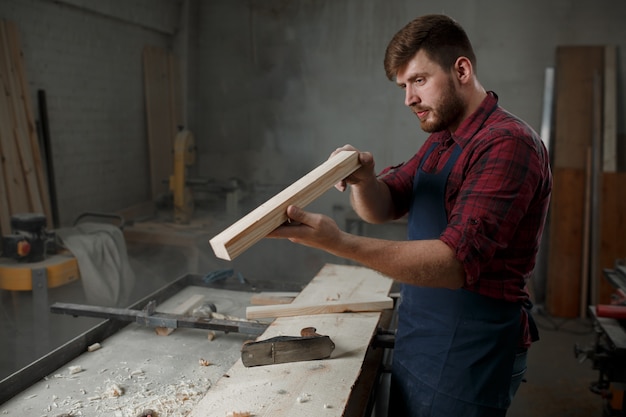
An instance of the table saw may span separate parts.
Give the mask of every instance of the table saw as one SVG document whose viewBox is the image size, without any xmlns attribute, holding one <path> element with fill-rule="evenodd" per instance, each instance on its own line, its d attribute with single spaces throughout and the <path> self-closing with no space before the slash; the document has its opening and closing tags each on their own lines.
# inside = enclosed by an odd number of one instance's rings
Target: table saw
<svg viewBox="0 0 626 417">
<path fill-rule="evenodd" d="M 339 305 L 357 305 L 349 302 L 353 296 L 362 305 L 372 294 L 376 300 L 389 296 L 391 280 L 363 267 L 329 264 L 323 268 L 292 302 L 292 312 L 283 317 L 241 321 L 238 328 L 179 326 L 168 312 L 176 311 L 192 297 L 202 297 L 203 303 L 226 317 L 226 322 L 237 326 L 236 317 L 245 317 L 252 298 L 262 291 L 295 291 L 299 289 L 267 283 L 253 283 L 230 280 L 210 281 L 206 275 L 187 274 L 129 307 L 133 312 L 133 322 L 109 318 L 66 344 L 0 382 L 0 414 L 16 415 L 58 416 L 62 415 L 137 416 L 149 409 L 159 416 L 288 416 L 369 416 L 374 406 L 381 377 L 393 343 L 377 337 L 383 329 L 388 329 L 393 321 L 394 309 L 358 312 L 340 310 Z M 295 328 L 311 327 L 333 339 L 333 349 L 329 358 L 249 367 L 242 363 L 242 346 L 252 340 L 270 340 L 274 337 L 295 334 Z M 304 309 L 306 315 L 297 314 L 299 306 L 310 306 L 314 299 L 340 313 L 326 313 L 321 306 L 318 315 Z M 168 327 L 176 329 L 167 336 L 157 336 L 153 327 Z M 146 312 L 150 305 L 157 308 Z M 186 323 L 194 320 L 180 319 Z"/>
</svg>

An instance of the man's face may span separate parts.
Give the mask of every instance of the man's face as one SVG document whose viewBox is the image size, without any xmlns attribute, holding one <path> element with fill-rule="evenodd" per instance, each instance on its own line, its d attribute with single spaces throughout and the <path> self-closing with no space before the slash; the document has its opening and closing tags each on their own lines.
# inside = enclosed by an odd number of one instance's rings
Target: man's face
<svg viewBox="0 0 626 417">
<path fill-rule="evenodd" d="M 444 70 L 436 63 L 428 58 L 424 52 L 419 51 L 409 63 L 397 73 L 396 82 L 405 92 L 405 103 L 419 119 L 422 130 L 429 133 L 435 132 L 447 129 L 454 132 L 462 120 L 465 108 L 464 102 L 458 92 L 452 73 Z"/>
</svg>

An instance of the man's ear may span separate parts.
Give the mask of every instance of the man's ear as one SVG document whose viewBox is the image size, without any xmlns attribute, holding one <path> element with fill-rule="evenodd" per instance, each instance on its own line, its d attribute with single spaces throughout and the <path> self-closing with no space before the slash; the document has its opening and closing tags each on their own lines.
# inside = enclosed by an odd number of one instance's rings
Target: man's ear
<svg viewBox="0 0 626 417">
<path fill-rule="evenodd" d="M 469 82 L 471 78 L 473 71 L 472 63 L 467 57 L 462 56 L 456 59 L 454 67 L 454 74 L 458 81 L 462 84 Z"/>
</svg>

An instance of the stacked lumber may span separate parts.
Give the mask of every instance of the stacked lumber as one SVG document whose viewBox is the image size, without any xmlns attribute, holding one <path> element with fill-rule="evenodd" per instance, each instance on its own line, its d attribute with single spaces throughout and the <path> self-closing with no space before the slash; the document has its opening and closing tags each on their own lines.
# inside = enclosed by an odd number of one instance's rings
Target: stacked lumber
<svg viewBox="0 0 626 417">
<path fill-rule="evenodd" d="M 28 85 L 26 78 L 18 30 L 13 22 L 0 20 L 0 110 L 0 231 L 3 235 L 11 232 L 10 219 L 11 215 L 30 212 L 44 214 L 48 221 L 48 226 L 52 226 L 51 208 L 46 176 L 39 145 Z"/>
<path fill-rule="evenodd" d="M 174 140 L 179 128 L 183 125 L 181 77 L 178 61 L 172 53 L 158 46 L 145 46 L 143 52 L 144 90 L 146 108 L 151 182 L 151 196 L 154 201 L 169 190 L 168 181 L 173 169 L 173 158 Z"/>
<path fill-rule="evenodd" d="M 551 314 L 558 317 L 585 317 L 588 304 L 609 302 L 611 289 L 601 270 L 613 267 L 615 259 L 626 256 L 626 221 L 623 215 L 626 205 L 621 197 L 626 189 L 626 173 L 618 172 L 616 122 L 616 48 L 612 46 L 560 46 L 556 50 L 554 143 L 552 147 L 552 164 L 554 179 L 550 218 L 546 296 L 546 307 Z"/>
</svg>

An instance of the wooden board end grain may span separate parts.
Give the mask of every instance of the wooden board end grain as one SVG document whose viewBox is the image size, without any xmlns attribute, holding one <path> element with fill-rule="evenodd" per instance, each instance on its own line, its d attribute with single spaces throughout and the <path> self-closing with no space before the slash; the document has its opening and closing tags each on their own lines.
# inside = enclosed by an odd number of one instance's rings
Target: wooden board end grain
<svg viewBox="0 0 626 417">
<path fill-rule="evenodd" d="M 333 156 L 303 177 L 279 193 L 219 234 L 212 238 L 209 242 L 216 256 L 221 259 L 232 260 L 251 246 L 287 220 L 286 210 L 289 205 L 295 205 L 303 207 L 312 202 L 337 183 L 359 168 L 358 152 L 352 151 L 342 151 Z"/>
</svg>

